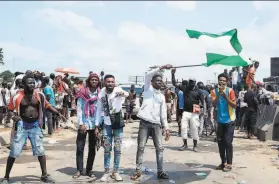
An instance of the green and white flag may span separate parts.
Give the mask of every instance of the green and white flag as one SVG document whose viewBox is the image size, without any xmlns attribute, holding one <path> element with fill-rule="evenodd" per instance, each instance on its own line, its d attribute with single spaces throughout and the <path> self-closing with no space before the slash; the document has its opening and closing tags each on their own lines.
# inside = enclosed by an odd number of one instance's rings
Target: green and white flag
<svg viewBox="0 0 279 184">
<path fill-rule="evenodd" d="M 248 62 L 248 58 L 243 55 L 242 52 L 242 47 L 238 39 L 237 33 L 237 29 L 233 29 L 233 30 L 228 31 L 218 34 L 209 33 L 205 32 L 201 32 L 194 30 L 186 30 L 187 33 L 190 38 L 194 38 L 198 39 L 192 41 L 197 43 L 194 43 L 199 46 L 204 48 L 205 52 L 204 54 L 204 58 L 207 62 L 203 64 L 206 66 L 216 65 L 235 66 L 244 66 L 248 65 L 247 60 Z"/>
</svg>

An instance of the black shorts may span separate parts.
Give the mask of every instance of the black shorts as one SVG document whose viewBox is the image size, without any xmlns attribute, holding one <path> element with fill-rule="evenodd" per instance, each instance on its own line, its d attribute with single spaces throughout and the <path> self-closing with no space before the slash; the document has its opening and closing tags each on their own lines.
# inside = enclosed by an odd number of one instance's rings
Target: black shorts
<svg viewBox="0 0 279 184">
<path fill-rule="evenodd" d="M 65 95 L 63 99 L 63 107 L 70 107 L 72 106 L 68 106 L 71 104 L 69 100 L 69 95 Z"/>
<path fill-rule="evenodd" d="M 134 106 L 132 105 L 126 105 L 126 113 L 130 115 L 131 114 L 133 113 Z"/>
</svg>

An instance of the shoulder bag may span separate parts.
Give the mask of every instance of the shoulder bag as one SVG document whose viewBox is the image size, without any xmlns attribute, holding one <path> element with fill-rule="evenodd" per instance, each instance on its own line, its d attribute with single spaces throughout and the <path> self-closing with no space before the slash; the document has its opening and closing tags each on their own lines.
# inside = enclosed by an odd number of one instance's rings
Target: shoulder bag
<svg viewBox="0 0 279 184">
<path fill-rule="evenodd" d="M 112 114 L 110 113 L 110 109 L 108 101 L 108 97 L 106 94 L 106 100 L 108 107 L 108 112 L 110 117 L 111 123 L 112 130 L 113 129 L 119 129 L 125 127 L 124 119 L 123 118 L 122 111 L 121 111 L 117 113 Z"/>
</svg>

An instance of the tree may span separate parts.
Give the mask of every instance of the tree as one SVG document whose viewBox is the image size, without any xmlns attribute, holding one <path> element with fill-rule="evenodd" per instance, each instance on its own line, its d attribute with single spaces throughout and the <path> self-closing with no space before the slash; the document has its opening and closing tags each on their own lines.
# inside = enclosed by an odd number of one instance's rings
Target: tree
<svg viewBox="0 0 279 184">
<path fill-rule="evenodd" d="M 4 59 L 3 52 L 3 48 L 0 48 L 0 64 L 4 65 L 4 64 L 3 57 Z"/>
<path fill-rule="evenodd" d="M 8 82 L 13 82 L 14 78 L 14 74 L 12 73 L 8 70 L 6 71 L 5 71 L 0 74 L 0 78 L 4 79 L 2 80 Z"/>
</svg>

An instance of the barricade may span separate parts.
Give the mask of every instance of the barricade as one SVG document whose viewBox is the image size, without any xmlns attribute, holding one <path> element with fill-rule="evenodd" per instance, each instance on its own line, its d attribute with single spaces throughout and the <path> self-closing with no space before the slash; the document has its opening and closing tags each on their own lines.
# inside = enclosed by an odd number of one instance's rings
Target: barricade
<svg viewBox="0 0 279 184">
<path fill-rule="evenodd" d="M 259 108 L 261 112 L 262 113 L 258 113 L 257 116 L 256 128 L 257 127 L 259 127 L 262 121 L 264 113 L 265 113 L 266 105 L 262 104 L 259 104 Z"/>
<path fill-rule="evenodd" d="M 271 140 L 275 140 L 279 138 L 279 112 L 278 114 L 279 108 L 276 106 L 278 105 L 266 105 L 263 107 L 259 107 L 262 108 L 262 114 L 257 116 L 259 116 L 259 118 L 257 122 L 257 135 L 259 140 L 262 141 Z"/>
</svg>

